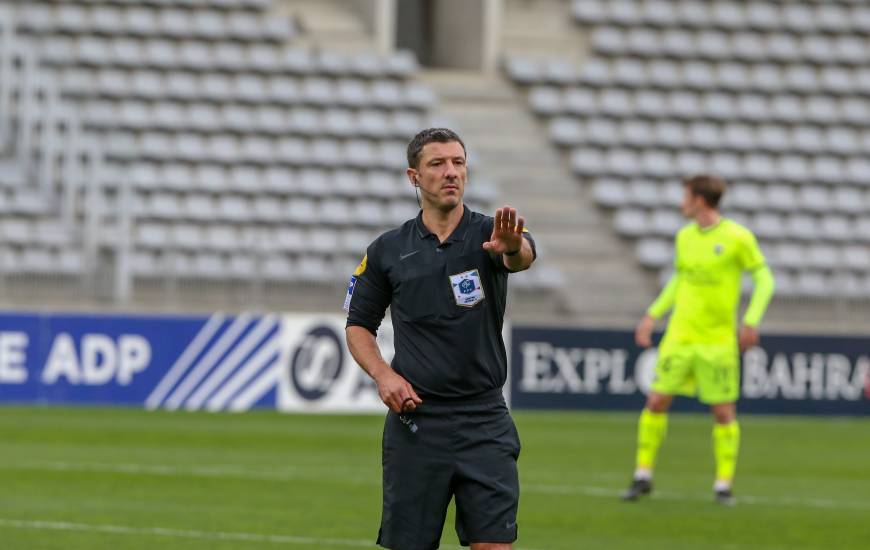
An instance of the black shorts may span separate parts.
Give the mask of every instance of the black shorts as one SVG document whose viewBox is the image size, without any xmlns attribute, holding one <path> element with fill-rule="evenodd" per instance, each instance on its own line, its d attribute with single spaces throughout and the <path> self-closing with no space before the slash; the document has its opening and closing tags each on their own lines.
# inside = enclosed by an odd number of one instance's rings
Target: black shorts
<svg viewBox="0 0 870 550">
<path fill-rule="evenodd" d="M 383 504 L 382 519 L 377 543 L 393 550 L 433 550 L 438 548 L 451 496 L 456 498 L 456 532 L 462 545 L 479 542 L 514 542 L 517 537 L 517 515 L 519 495 L 517 464 L 520 448 L 518 433 L 500 392 L 492 392 L 483 398 L 460 404 L 436 403 L 425 398 L 423 404 L 409 416 L 419 428 L 415 434 L 391 411 L 386 418 L 383 439 Z"/>
</svg>

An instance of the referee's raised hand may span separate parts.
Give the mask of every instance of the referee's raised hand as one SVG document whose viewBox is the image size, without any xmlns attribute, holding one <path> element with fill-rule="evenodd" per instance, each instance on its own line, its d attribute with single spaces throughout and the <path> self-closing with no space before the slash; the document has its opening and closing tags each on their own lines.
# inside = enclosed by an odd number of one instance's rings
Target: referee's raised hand
<svg viewBox="0 0 870 550">
<path fill-rule="evenodd" d="M 391 369 L 385 369 L 381 375 L 376 380 L 379 396 L 384 403 L 394 412 L 398 413 L 414 411 L 418 405 L 422 403 L 422 399 L 418 396 L 408 381 Z"/>
<path fill-rule="evenodd" d="M 493 230 L 489 241 L 483 243 L 483 248 L 488 251 L 497 254 L 514 253 L 518 251 L 522 248 L 523 238 L 523 233 L 525 221 L 523 217 L 518 216 L 516 209 L 506 205 L 506 206 L 496 209 L 494 220 Z"/>
</svg>

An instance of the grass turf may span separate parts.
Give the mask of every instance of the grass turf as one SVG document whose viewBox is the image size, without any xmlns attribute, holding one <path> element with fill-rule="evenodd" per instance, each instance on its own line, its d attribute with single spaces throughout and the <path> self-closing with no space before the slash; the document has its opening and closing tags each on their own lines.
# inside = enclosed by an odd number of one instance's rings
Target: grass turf
<svg viewBox="0 0 870 550">
<path fill-rule="evenodd" d="M 264 411 L 242 414 L 172 413 L 121 409 L 0 407 L 0 546 L 3 550 L 312 548 L 327 550 L 373 547 L 380 514 L 380 417 L 283 415 Z M 709 416 L 674 413 L 668 438 L 660 455 L 654 498 L 636 503 L 621 503 L 616 496 L 627 485 L 632 467 L 636 414 L 576 412 L 515 412 L 523 446 L 520 464 L 522 490 L 517 550 L 632 549 L 750 549 L 867 548 L 870 540 L 870 419 L 742 416 L 743 438 L 737 484 L 738 506 L 728 509 L 714 505 L 711 498 L 712 466 Z M 450 511 L 442 539 L 442 548 L 457 547 Z"/>
</svg>

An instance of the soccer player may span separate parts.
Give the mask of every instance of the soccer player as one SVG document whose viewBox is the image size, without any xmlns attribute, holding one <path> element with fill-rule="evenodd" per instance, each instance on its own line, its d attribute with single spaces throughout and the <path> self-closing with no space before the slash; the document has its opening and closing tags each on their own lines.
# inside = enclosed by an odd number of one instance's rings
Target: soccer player
<svg viewBox="0 0 870 550">
<path fill-rule="evenodd" d="M 517 537 L 519 437 L 501 393 L 507 376 L 505 347 L 501 334 L 505 309 L 508 274 L 528 268 L 535 259 L 535 244 L 514 208 L 497 208 L 494 218 L 470 211 L 462 202 L 467 177 L 465 145 L 453 131 L 435 128 L 422 131 L 409 143 L 407 177 L 422 195 L 420 214 L 374 240 L 351 280 L 345 304 L 348 311 L 346 340 L 353 357 L 376 382 L 380 398 L 388 407 L 382 441 L 383 505 L 377 544 L 396 550 L 428 550 L 438 548 L 449 501 L 456 500 L 456 530 L 461 543 L 475 550 L 509 550 Z M 389 305 L 393 327 L 395 353 L 391 365 L 383 361 L 374 337 Z"/>
<path fill-rule="evenodd" d="M 717 208 L 726 187 L 725 181 L 715 176 L 703 174 L 685 179 L 681 209 L 684 216 L 692 221 L 678 232 L 675 242 L 675 273 L 638 324 L 635 334 L 636 344 L 649 348 L 655 321 L 674 308 L 660 346 L 654 380 L 638 425 L 636 468 L 632 482 L 621 498 L 631 501 L 652 491 L 652 476 L 658 450 L 666 434 L 668 421 L 667 413 L 675 395 L 697 396 L 701 402 L 710 406 L 715 421 L 712 434 L 716 470 L 714 486 L 715 501 L 729 506 L 734 503 L 732 488 L 738 454 L 740 435 L 735 403 L 739 396 L 739 352 L 757 344 L 759 340 L 757 328 L 773 295 L 774 279 L 752 233 L 737 223 L 721 216 Z M 750 272 L 754 283 L 753 294 L 738 330 L 737 317 L 743 272 Z"/>
</svg>

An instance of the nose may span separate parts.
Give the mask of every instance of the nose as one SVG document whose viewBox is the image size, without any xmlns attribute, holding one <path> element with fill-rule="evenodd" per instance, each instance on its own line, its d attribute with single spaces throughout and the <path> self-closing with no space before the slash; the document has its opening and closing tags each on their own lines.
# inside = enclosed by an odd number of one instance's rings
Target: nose
<svg viewBox="0 0 870 550">
<path fill-rule="evenodd" d="M 446 168 L 445 177 L 452 179 L 459 177 L 459 170 L 457 166 L 451 161 L 446 162 Z"/>
</svg>

